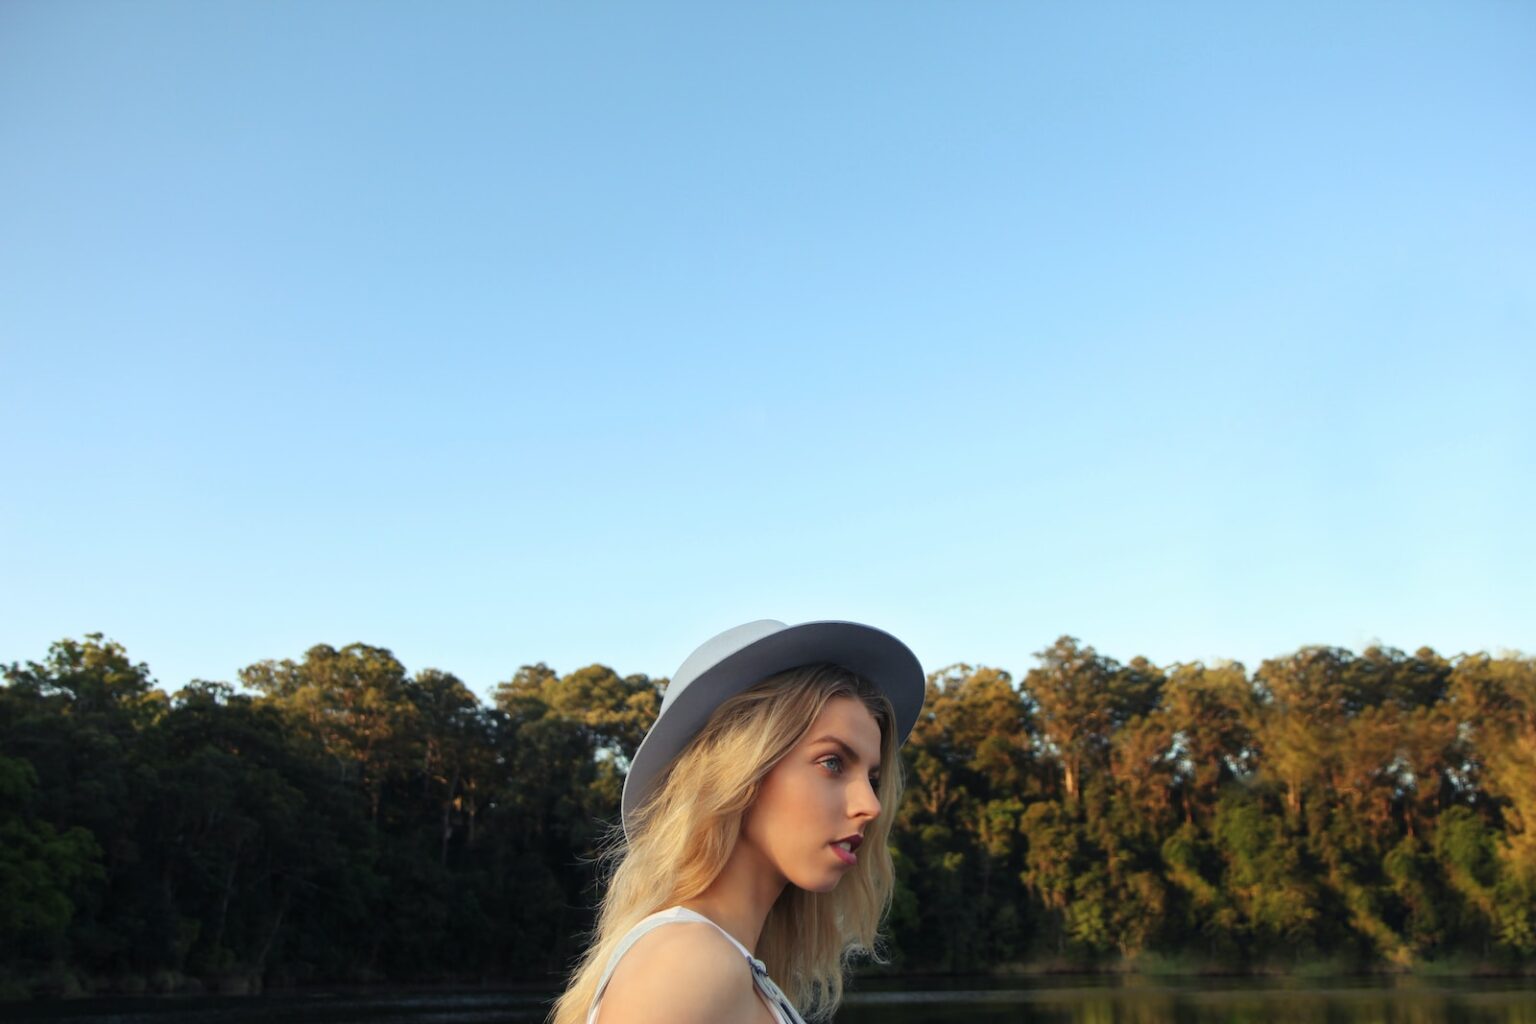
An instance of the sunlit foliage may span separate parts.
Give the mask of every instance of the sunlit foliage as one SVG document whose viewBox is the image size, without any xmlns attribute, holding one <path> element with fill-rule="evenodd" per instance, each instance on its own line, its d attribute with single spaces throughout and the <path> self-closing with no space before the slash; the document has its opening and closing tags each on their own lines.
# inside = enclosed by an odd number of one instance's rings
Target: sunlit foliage
<svg viewBox="0 0 1536 1024">
<path fill-rule="evenodd" d="M 577 952 L 596 897 L 590 859 L 600 827 L 616 819 L 627 762 L 656 714 L 665 682 L 592 664 L 563 675 L 542 663 L 521 666 L 484 703 L 449 671 L 409 671 L 384 647 L 315 645 L 298 660 L 262 661 L 239 672 L 238 684 L 195 680 L 169 694 L 118 645 L 95 634 L 54 644 L 42 662 L 10 663 L 0 686 L 0 986 L 63 990 L 384 979 L 529 977 L 556 984 Z M 968 970 L 1021 961 L 1085 964 L 1158 956 L 1167 962 L 1277 968 L 1315 961 L 1407 967 L 1439 960 L 1510 966 L 1536 960 L 1536 659 L 1311 647 L 1265 661 L 1250 675 L 1241 664 L 1119 662 L 1063 635 L 1019 679 L 999 668 L 958 664 L 932 674 L 923 715 L 902 753 L 909 786 L 892 836 L 898 884 L 888 928 L 897 971 Z"/>
</svg>

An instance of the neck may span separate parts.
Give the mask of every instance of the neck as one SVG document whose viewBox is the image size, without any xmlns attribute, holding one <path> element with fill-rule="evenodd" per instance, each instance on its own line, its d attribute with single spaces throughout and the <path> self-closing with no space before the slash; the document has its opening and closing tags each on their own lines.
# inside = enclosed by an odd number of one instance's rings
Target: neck
<svg viewBox="0 0 1536 1024">
<path fill-rule="evenodd" d="M 755 956 L 766 917 L 788 883 L 783 874 L 763 859 L 756 847 L 742 842 L 738 839 L 729 858 L 719 874 L 704 892 L 678 904 L 707 917 L 725 929 Z"/>
</svg>

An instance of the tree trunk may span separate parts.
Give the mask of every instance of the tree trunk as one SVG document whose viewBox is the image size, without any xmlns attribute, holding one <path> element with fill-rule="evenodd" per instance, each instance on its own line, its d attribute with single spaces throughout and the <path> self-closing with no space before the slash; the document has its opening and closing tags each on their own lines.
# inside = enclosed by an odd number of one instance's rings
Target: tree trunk
<svg viewBox="0 0 1536 1024">
<path fill-rule="evenodd" d="M 231 854 L 229 868 L 223 889 L 215 932 L 211 942 L 210 949 L 217 950 L 221 943 L 226 924 L 228 907 L 231 899 L 238 866 L 240 852 L 246 839 L 242 836 L 237 842 Z"/>
<path fill-rule="evenodd" d="M 281 926 L 289 900 L 289 892 L 285 891 L 272 927 L 258 955 L 255 965 L 255 970 L 259 975 L 264 974 L 265 964 L 273 944 Z"/>
<path fill-rule="evenodd" d="M 442 806 L 441 829 L 440 864 L 446 867 L 449 843 L 453 831 L 451 813 L 453 802 L 458 785 L 460 770 L 459 766 L 455 765 L 453 776 L 451 780 Z"/>
</svg>

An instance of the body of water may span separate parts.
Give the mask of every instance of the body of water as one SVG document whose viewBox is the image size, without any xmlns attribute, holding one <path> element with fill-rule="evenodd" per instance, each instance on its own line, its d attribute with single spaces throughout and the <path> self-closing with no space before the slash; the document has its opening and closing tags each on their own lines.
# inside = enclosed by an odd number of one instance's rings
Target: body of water
<svg viewBox="0 0 1536 1024">
<path fill-rule="evenodd" d="M 1148 981 L 1132 979 L 1010 980 L 980 978 L 871 985 L 848 993 L 836 1024 L 949 1024 L 1014 1021 L 1058 1024 L 1536 1024 L 1536 980 L 1427 981 L 1414 979 L 1314 981 Z M 58 1024 L 252 1024 L 277 1020 L 299 1024 L 432 1024 L 542 1021 L 551 993 L 501 990 L 443 991 L 366 994 L 321 992 L 234 998 L 88 1000 L 39 1004 L 0 1004 L 0 1019 Z"/>
</svg>

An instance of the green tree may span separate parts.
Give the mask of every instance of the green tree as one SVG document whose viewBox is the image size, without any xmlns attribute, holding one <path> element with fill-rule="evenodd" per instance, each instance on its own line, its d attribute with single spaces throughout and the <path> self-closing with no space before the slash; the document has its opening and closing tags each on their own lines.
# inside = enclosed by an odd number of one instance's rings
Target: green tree
<svg viewBox="0 0 1536 1024">
<path fill-rule="evenodd" d="M 1172 731 L 1175 780 L 1186 822 L 1207 821 L 1215 806 L 1221 788 L 1233 780 L 1249 776 L 1255 769 L 1254 743 L 1249 724 L 1255 721 L 1255 696 L 1241 663 L 1228 663 L 1210 668 L 1199 662 L 1173 665 L 1162 693 L 1162 711 L 1167 717 Z"/>
<path fill-rule="evenodd" d="M 264 661 L 240 670 L 242 684 L 261 693 L 295 721 L 305 726 L 336 765 L 340 778 L 356 780 L 368 794 L 371 817 L 377 822 L 387 780 L 402 773 L 409 756 L 417 708 L 408 691 L 405 667 L 387 649 L 355 643 L 339 650 L 323 644 L 309 648 L 301 663 Z"/>
<path fill-rule="evenodd" d="M 431 801 L 438 814 L 439 830 L 438 864 L 446 865 L 452 838 L 457 831 L 472 832 L 480 781 L 487 767 L 482 753 L 489 745 L 489 731 L 479 700 L 456 675 L 428 668 L 416 674 L 407 686 L 407 695 L 417 711 L 412 721 L 416 729 L 422 799 Z"/>
<path fill-rule="evenodd" d="M 1134 716 L 1150 712 L 1156 705 L 1163 675 L 1140 657 L 1124 668 L 1113 660 L 1097 654 L 1092 647 L 1081 648 L 1075 638 L 1063 635 L 1050 647 L 1036 654 L 1044 664 L 1027 672 L 1023 686 L 1036 711 L 1035 718 L 1047 749 L 1061 766 L 1063 790 L 1069 805 L 1079 803 L 1083 772 L 1107 766 L 1112 731 Z"/>
<path fill-rule="evenodd" d="M 567 721 L 578 723 L 590 731 L 596 748 L 615 761 L 622 770 L 627 770 L 628 758 L 636 749 L 659 712 L 663 681 L 654 681 L 643 673 L 622 677 L 607 666 L 594 664 L 560 677 L 541 662 L 532 666 L 523 666 L 513 678 L 497 687 L 495 695 L 496 706 L 511 712 L 519 699 L 533 698 Z"/>
<path fill-rule="evenodd" d="M 1315 943 L 1318 901 L 1316 886 L 1308 881 L 1299 849 L 1287 840 L 1280 821 L 1266 814 L 1259 801 L 1241 791 L 1229 790 L 1219 802 L 1211 830 L 1216 848 L 1226 862 L 1221 887 L 1240 915 L 1238 927 L 1254 953 L 1267 947 L 1310 950 Z"/>
<path fill-rule="evenodd" d="M 53 959 L 64 952 L 63 939 L 74 915 L 80 887 L 103 878 L 100 846 L 86 829 L 76 826 L 61 832 L 32 814 L 37 786 L 37 775 L 28 761 L 0 756 L 0 965 L 34 957 Z"/>
<path fill-rule="evenodd" d="M 1353 688 L 1358 679 L 1347 672 L 1352 655 L 1341 648 L 1306 646 L 1288 657 L 1264 660 L 1253 679 L 1259 700 L 1251 706 L 1247 724 L 1256 744 L 1262 773 L 1282 785 L 1286 811 L 1294 822 L 1301 818 L 1306 793 L 1323 787 L 1345 743 L 1345 718 L 1361 706 L 1360 694 Z"/>
</svg>

